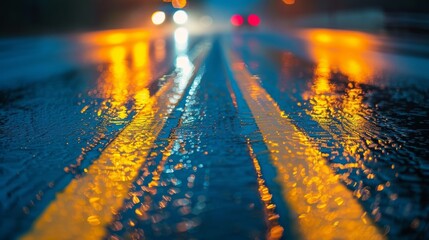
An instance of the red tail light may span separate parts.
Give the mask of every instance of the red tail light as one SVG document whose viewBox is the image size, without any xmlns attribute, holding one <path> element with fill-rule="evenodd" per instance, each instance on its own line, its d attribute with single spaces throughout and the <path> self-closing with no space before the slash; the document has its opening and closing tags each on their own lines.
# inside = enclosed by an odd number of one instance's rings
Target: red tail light
<svg viewBox="0 0 429 240">
<path fill-rule="evenodd" d="M 247 20 L 249 25 L 252 26 L 258 26 L 260 23 L 260 19 L 258 15 L 254 14 L 251 14 L 249 15 Z"/>
<path fill-rule="evenodd" d="M 244 23 L 244 19 L 241 15 L 235 14 L 237 15 L 233 15 L 231 18 L 231 24 L 234 26 L 240 26 Z"/>
</svg>

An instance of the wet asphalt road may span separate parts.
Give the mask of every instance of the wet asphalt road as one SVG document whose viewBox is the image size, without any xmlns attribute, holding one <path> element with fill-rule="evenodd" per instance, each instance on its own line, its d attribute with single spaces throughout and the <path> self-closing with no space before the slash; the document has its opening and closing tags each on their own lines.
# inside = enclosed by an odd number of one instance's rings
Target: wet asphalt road
<svg viewBox="0 0 429 240">
<path fill-rule="evenodd" d="M 411 39 L 400 40 L 356 32 L 316 29 L 277 33 L 242 31 L 212 35 L 194 35 L 181 28 L 170 35 L 152 36 L 148 30 L 105 31 L 65 37 L 41 37 L 0 40 L 0 180 L 0 238 L 55 239 L 97 238 L 120 239 L 298 239 L 355 239 L 364 237 L 372 239 L 427 239 L 429 235 L 429 157 L 428 146 L 429 48 Z"/>
</svg>

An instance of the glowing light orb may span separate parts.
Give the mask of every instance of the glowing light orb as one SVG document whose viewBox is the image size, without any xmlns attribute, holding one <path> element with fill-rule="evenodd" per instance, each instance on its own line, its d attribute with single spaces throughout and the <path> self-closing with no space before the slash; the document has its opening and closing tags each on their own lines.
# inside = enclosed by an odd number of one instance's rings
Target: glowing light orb
<svg viewBox="0 0 429 240">
<path fill-rule="evenodd" d="M 157 11 L 153 13 L 151 19 L 153 24 L 158 25 L 163 24 L 166 18 L 166 17 L 165 13 L 161 11 Z"/>
<path fill-rule="evenodd" d="M 260 20 L 259 16 L 255 14 L 252 14 L 248 16 L 248 19 L 247 19 L 250 26 L 258 26 L 260 24 Z"/>
<path fill-rule="evenodd" d="M 188 16 L 186 12 L 183 10 L 179 10 L 175 12 L 173 16 L 173 21 L 177 24 L 181 25 L 185 24 L 188 20 Z"/>
<path fill-rule="evenodd" d="M 235 16 L 234 14 L 231 18 L 231 24 L 234 26 L 241 26 L 244 22 L 244 20 L 242 16 L 237 14 Z"/>
</svg>

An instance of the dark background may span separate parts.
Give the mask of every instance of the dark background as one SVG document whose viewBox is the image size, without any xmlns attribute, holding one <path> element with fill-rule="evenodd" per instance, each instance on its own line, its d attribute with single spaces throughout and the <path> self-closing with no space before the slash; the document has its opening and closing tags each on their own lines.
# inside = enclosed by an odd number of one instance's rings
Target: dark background
<svg viewBox="0 0 429 240">
<path fill-rule="evenodd" d="M 141 11 L 142 17 L 147 14 L 143 12 L 148 12 L 160 5 L 171 3 L 166 3 L 161 0 L 2 0 L 0 3 L 0 35 L 17 35 L 34 34 L 52 32 L 63 32 L 87 30 L 125 27 L 126 23 L 123 20 L 127 18 L 132 14 L 139 14 Z M 258 10 L 267 12 L 272 16 L 280 18 L 298 18 L 319 13 L 334 13 L 340 11 L 367 9 L 371 8 L 381 10 L 387 13 L 427 13 L 429 10 L 429 0 L 322 0 L 296 0 L 294 5 L 286 5 L 280 0 L 274 0 L 254 1 L 247 1 L 254 6 L 255 2 L 259 2 Z M 216 0 L 188 0 L 188 4 L 187 8 L 202 9 L 206 10 L 205 3 L 211 2 L 210 7 L 216 6 Z M 224 1 L 219 0 L 219 8 L 222 10 L 229 7 Z M 233 6 L 235 1 L 228 1 Z"/>
</svg>

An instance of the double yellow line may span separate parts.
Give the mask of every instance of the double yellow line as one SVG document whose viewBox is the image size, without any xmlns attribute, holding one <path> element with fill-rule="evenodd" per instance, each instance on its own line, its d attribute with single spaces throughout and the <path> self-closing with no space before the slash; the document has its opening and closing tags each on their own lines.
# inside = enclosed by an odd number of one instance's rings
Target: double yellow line
<svg viewBox="0 0 429 240">
<path fill-rule="evenodd" d="M 188 66 L 179 65 L 178 68 L 186 68 L 183 72 L 176 68 L 178 75 L 171 79 L 153 96 L 147 100 L 146 104 L 130 123 L 106 148 L 97 160 L 87 169 L 82 177 L 75 179 L 61 192 L 57 194 L 56 198 L 36 221 L 33 227 L 22 239 L 100 239 L 106 235 L 106 228 L 112 221 L 114 216 L 120 209 L 134 180 L 137 176 L 140 168 L 146 160 L 155 140 L 166 122 L 168 117 L 183 95 L 199 68 L 209 49 L 211 44 L 206 41 L 196 47 L 195 64 L 188 62 Z"/>
<path fill-rule="evenodd" d="M 228 50 L 224 50 L 227 65 L 231 67 L 233 81 L 235 81 L 252 113 L 257 125 L 270 152 L 271 159 L 278 172 L 277 182 L 282 186 L 283 197 L 295 214 L 301 236 L 305 239 L 378 239 L 384 238 L 362 207 L 347 188 L 339 182 L 339 178 L 327 164 L 326 160 L 316 146 L 310 139 L 291 122 L 286 113 L 279 108 L 277 104 L 260 84 L 258 78 L 250 74 L 246 68 L 245 63 L 235 53 Z"/>
<path fill-rule="evenodd" d="M 339 178 L 328 166 L 321 153 L 306 135 L 294 126 L 287 116 L 259 83 L 257 79 L 248 72 L 243 61 L 232 52 L 225 52 L 227 63 L 232 69 L 233 78 L 249 107 L 262 134 L 278 173 L 277 181 L 281 184 L 284 198 L 296 215 L 301 235 L 306 239 L 380 239 L 384 238 L 349 190 L 339 182 Z M 147 103 L 131 122 L 107 147 L 100 156 L 86 171 L 85 175 L 72 181 L 56 198 L 38 219 L 31 230 L 22 239 L 99 239 L 105 236 L 107 227 L 112 221 L 115 214 L 119 211 L 142 164 L 146 161 L 148 154 L 171 112 L 182 97 L 209 49 L 211 45 L 205 43 L 200 48 L 191 71 L 174 79 L 170 79 L 155 95 L 148 99 Z M 258 161 L 249 142 L 248 146 L 258 175 L 258 182 L 260 182 L 260 192 L 267 209 L 272 207 L 269 189 L 264 185 Z M 281 236 L 283 229 L 274 222 L 268 238 L 276 239 Z M 267 218 L 276 217 L 267 211 Z"/>
</svg>

